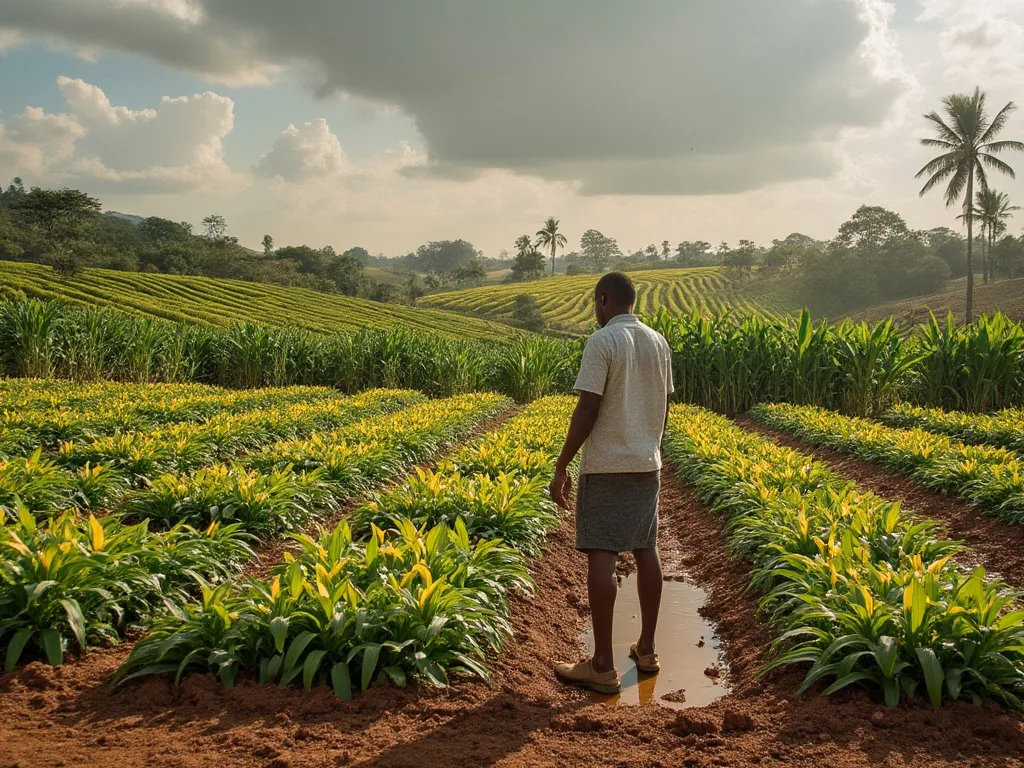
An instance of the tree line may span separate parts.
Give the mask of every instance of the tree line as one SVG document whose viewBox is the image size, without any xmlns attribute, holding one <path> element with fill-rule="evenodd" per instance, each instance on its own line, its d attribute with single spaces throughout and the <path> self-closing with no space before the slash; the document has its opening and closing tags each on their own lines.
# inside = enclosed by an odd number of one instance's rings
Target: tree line
<svg viewBox="0 0 1024 768">
<path fill-rule="evenodd" d="M 374 280 L 366 275 L 366 268 L 383 261 L 360 246 L 339 253 L 331 246 L 316 248 L 305 245 L 277 246 L 269 233 L 262 238 L 262 252 L 246 248 L 230 235 L 225 217 L 215 214 L 205 217 L 198 233 L 191 224 L 158 217 L 144 218 L 115 213 L 102 213 L 101 201 L 78 189 L 26 188 L 22 178 L 14 178 L 6 189 L 0 189 L 0 259 L 48 264 L 61 275 L 72 276 L 89 267 L 158 273 L 206 276 L 299 287 L 380 301 L 412 304 L 429 289 L 478 285 L 486 278 L 490 266 L 481 253 L 465 240 L 432 241 L 400 259 L 382 260 L 400 274 L 392 280 Z"/>
</svg>

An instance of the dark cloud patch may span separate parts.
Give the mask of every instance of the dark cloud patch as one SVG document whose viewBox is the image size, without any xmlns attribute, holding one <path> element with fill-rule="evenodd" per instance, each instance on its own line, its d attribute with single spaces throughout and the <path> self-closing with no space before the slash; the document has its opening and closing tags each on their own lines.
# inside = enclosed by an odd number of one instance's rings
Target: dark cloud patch
<svg viewBox="0 0 1024 768">
<path fill-rule="evenodd" d="M 398 107 L 414 118 L 429 150 L 429 163 L 413 172 L 462 179 L 486 168 L 505 168 L 550 179 L 581 181 L 584 192 L 647 194 L 736 192 L 783 180 L 825 176 L 836 167 L 829 147 L 843 128 L 879 125 L 908 85 L 899 72 L 885 71 L 877 47 L 891 8 L 882 0 L 573 0 L 434 0 L 430 2 L 307 0 L 299 4 L 268 0 L 136 0 L 127 4 L 110 0 L 9 0 L 0 11 L 0 23 L 30 35 L 52 35 L 83 45 L 127 51 L 156 58 L 169 65 L 236 82 L 254 82 L 280 66 L 313 73 L 320 94 L 343 93 Z"/>
</svg>

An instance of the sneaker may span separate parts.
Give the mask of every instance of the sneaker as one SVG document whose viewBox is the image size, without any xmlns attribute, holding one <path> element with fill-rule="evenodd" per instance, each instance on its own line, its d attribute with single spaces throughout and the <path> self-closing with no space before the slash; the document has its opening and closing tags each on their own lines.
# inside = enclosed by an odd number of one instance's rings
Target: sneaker
<svg viewBox="0 0 1024 768">
<path fill-rule="evenodd" d="M 576 664 L 560 663 L 555 666 L 555 674 L 562 681 L 590 689 L 605 694 L 614 694 L 621 691 L 621 680 L 616 669 L 605 672 L 596 672 L 593 667 L 592 659 L 587 659 Z"/>
<path fill-rule="evenodd" d="M 660 671 L 660 661 L 657 653 L 640 656 L 637 652 L 637 644 L 633 643 L 630 649 L 630 657 L 634 659 L 638 670 L 647 673 L 656 673 Z"/>
</svg>

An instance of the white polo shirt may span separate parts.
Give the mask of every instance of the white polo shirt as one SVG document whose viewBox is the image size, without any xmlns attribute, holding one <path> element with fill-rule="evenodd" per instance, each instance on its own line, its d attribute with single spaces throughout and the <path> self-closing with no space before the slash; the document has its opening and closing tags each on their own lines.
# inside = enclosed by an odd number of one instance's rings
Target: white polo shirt
<svg viewBox="0 0 1024 768">
<path fill-rule="evenodd" d="M 603 396 L 594 429 L 582 448 L 580 474 L 651 472 L 661 469 L 661 447 L 668 395 L 674 391 L 670 347 L 663 336 L 643 323 L 633 313 L 614 316 L 588 339 L 574 389 Z"/>
</svg>

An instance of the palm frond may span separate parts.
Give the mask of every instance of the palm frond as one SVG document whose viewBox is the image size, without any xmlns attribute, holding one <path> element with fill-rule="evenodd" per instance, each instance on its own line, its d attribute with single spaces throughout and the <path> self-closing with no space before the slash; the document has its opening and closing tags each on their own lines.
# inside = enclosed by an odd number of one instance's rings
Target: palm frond
<svg viewBox="0 0 1024 768">
<path fill-rule="evenodd" d="M 979 162 L 979 169 L 983 163 L 992 169 L 997 170 L 1008 176 L 1012 179 L 1016 178 L 1014 169 L 1006 163 L 995 156 L 985 153 L 978 154 Z"/>
<path fill-rule="evenodd" d="M 1005 126 L 1010 114 L 1016 110 L 1016 104 L 1011 101 L 1004 106 L 994 118 L 986 131 L 980 138 L 979 143 L 984 144 L 988 142 L 998 134 Z"/>
<path fill-rule="evenodd" d="M 964 194 L 970 175 L 971 169 L 969 164 L 959 164 L 955 172 L 947 187 L 945 196 L 947 206 L 952 206 L 959 203 Z M 965 211 L 969 204 L 965 203 Z"/>
<path fill-rule="evenodd" d="M 938 156 L 925 165 L 915 176 L 915 178 L 921 178 L 922 176 L 935 174 L 940 172 L 951 173 L 955 170 L 957 157 L 956 153 L 951 152 Z"/>
<path fill-rule="evenodd" d="M 1024 142 L 1009 140 L 992 142 L 982 145 L 979 149 L 983 151 L 997 153 L 1004 151 L 1024 151 Z"/>
<path fill-rule="evenodd" d="M 940 139 L 947 141 L 955 146 L 964 143 L 964 138 L 957 134 L 955 130 L 946 124 L 942 118 L 938 113 L 934 111 L 923 116 L 928 120 L 935 124 L 935 128 Z"/>
<path fill-rule="evenodd" d="M 928 147 L 955 150 L 957 145 L 949 141 L 938 139 L 925 138 L 920 140 L 921 145 Z"/>
</svg>

